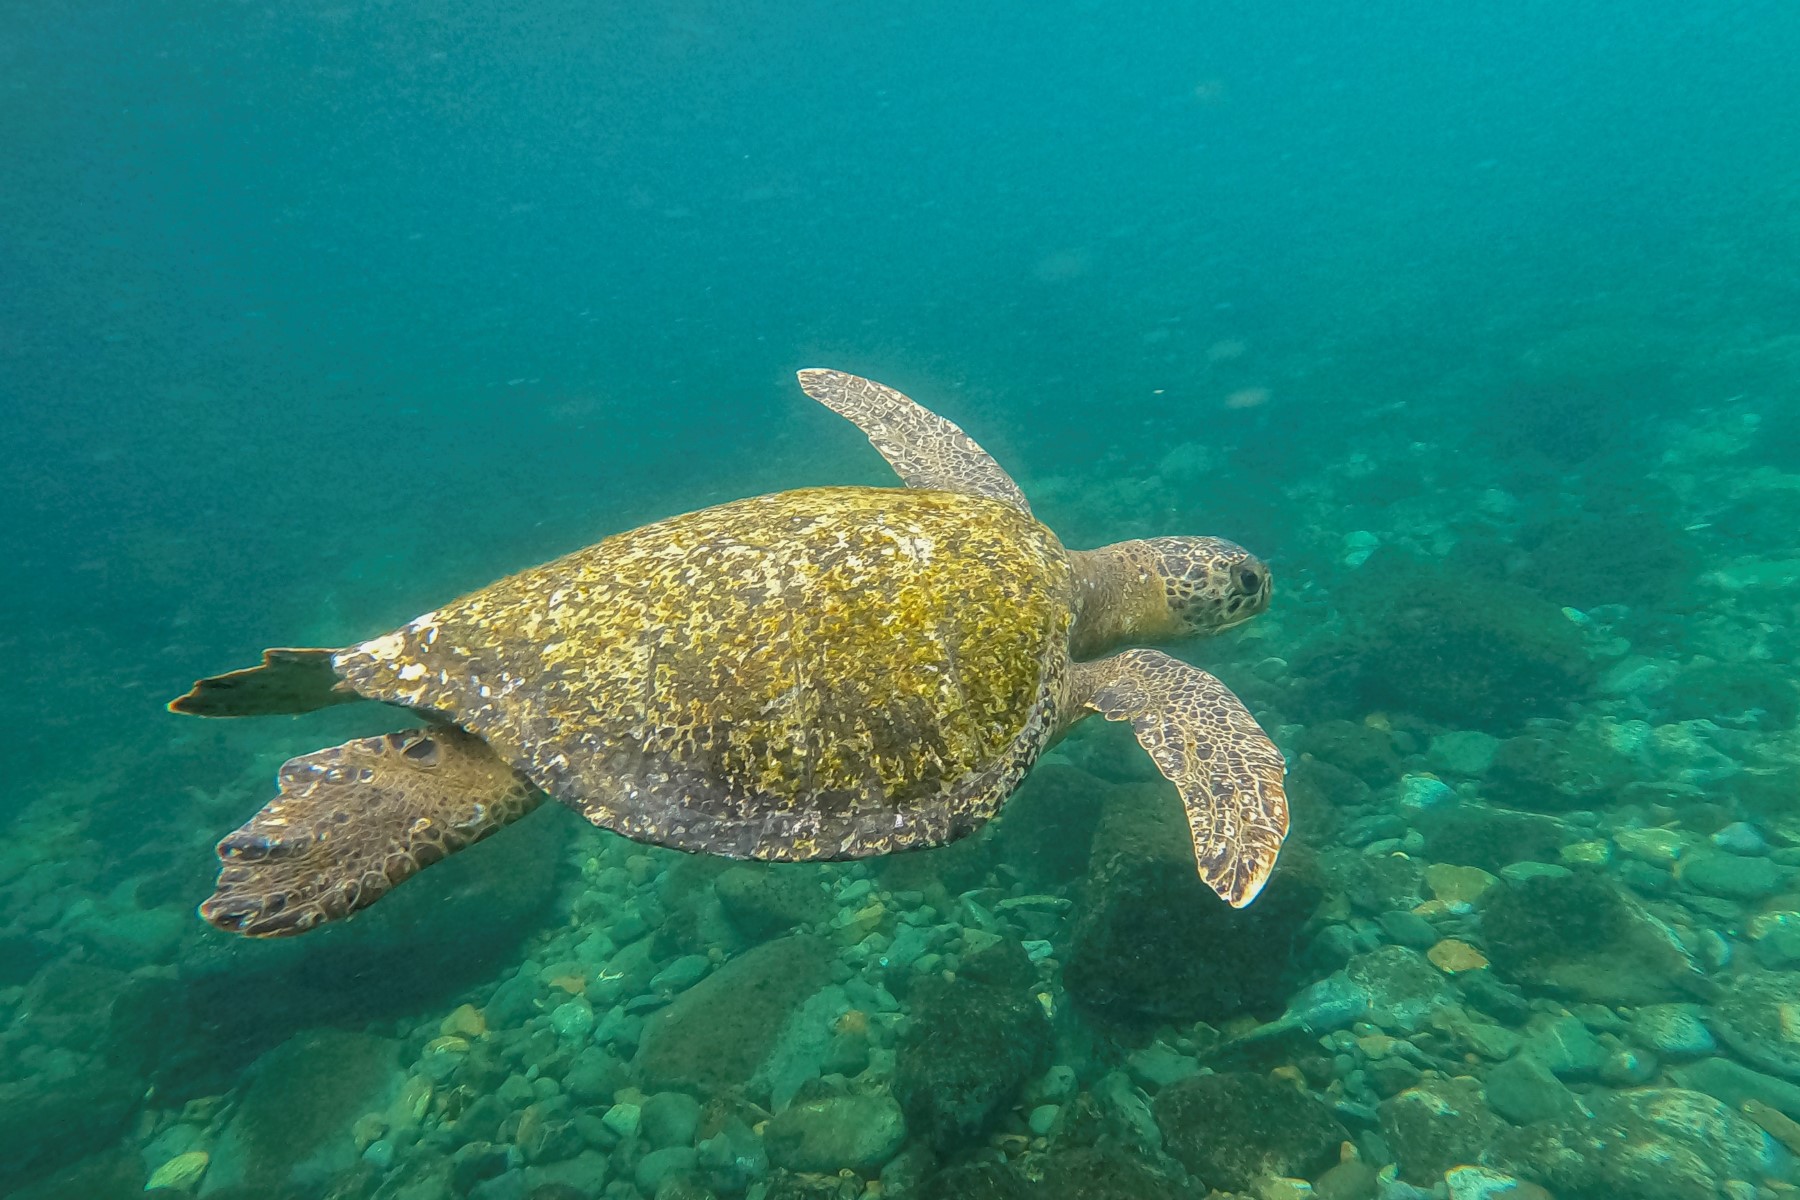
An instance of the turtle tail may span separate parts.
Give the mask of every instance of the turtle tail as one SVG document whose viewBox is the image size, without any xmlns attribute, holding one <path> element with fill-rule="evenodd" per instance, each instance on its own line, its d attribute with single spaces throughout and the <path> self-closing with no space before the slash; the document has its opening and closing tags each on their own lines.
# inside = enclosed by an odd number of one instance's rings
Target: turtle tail
<svg viewBox="0 0 1800 1200">
<path fill-rule="evenodd" d="M 217 844 L 221 868 L 215 893 L 200 906 L 200 915 L 219 928 L 255 938 L 299 934 L 366 907 L 406 878 L 529 813 L 543 796 L 477 737 L 454 727 L 442 726 L 356 740 L 289 760 L 279 771 L 280 794 L 249 821 Z"/>
<path fill-rule="evenodd" d="M 167 703 L 170 712 L 211 717 L 231 717 L 302 713 L 360 699 L 336 674 L 332 661 L 336 650 L 311 648 L 277 648 L 264 650 L 262 664 L 197 681 L 187 693 Z"/>
</svg>

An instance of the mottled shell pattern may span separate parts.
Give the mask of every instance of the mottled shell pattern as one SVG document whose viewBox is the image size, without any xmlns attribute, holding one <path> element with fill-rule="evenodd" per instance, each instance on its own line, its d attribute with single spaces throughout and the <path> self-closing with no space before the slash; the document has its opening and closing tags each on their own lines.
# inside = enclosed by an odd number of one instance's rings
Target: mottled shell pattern
<svg viewBox="0 0 1800 1200">
<path fill-rule="evenodd" d="M 334 669 L 360 695 L 433 713 L 479 736 L 533 782 L 595 823 L 633 838 L 695 851 L 781 860 L 858 857 L 952 840 L 990 818 L 1062 724 L 1073 587 L 1070 558 L 1053 533 L 1011 503 L 983 496 L 931 490 L 827 487 L 745 499 L 644 526 L 476 591 L 393 632 L 336 653 Z"/>
</svg>

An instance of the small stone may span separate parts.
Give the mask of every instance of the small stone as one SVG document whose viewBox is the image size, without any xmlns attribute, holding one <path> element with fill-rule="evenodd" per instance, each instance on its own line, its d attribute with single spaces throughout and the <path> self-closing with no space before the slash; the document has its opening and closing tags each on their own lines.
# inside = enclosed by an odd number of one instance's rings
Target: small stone
<svg viewBox="0 0 1800 1200">
<path fill-rule="evenodd" d="M 1484 1082 L 1484 1092 L 1489 1105 L 1494 1111 L 1515 1124 L 1524 1125 L 1573 1113 L 1579 1108 L 1572 1092 L 1546 1066 L 1528 1054 L 1521 1054 L 1494 1067 Z"/>
<path fill-rule="evenodd" d="M 1766 858 L 1748 858 L 1721 852 L 1695 853 L 1681 860 L 1676 877 L 1688 887 L 1710 896 L 1735 900 L 1755 900 L 1780 891 L 1791 872 Z"/>
<path fill-rule="evenodd" d="M 487 1023 L 482 1011 L 466 1003 L 455 1009 L 440 1022 L 439 1031 L 442 1036 L 455 1037 L 471 1040 L 484 1035 L 487 1030 Z"/>
<path fill-rule="evenodd" d="M 1381 914 L 1377 922 L 1390 940 L 1400 945 L 1423 950 L 1433 945 L 1440 939 L 1436 929 L 1425 917 L 1413 912 L 1402 910 L 1390 910 Z"/>
<path fill-rule="evenodd" d="M 1060 1114 L 1060 1107 L 1053 1104 L 1039 1105 L 1030 1112 L 1028 1119 L 1028 1126 L 1035 1135 L 1041 1137 L 1048 1136 Z"/>
<path fill-rule="evenodd" d="M 1485 956 L 1472 945 L 1457 939 L 1445 939 L 1435 944 L 1427 953 L 1427 958 L 1441 970 L 1449 974 L 1486 968 L 1489 964 Z"/>
<path fill-rule="evenodd" d="M 1435 863 L 1426 868 L 1424 879 L 1435 898 L 1452 905 L 1464 905 L 1472 908 L 1486 891 L 1498 882 L 1495 876 L 1477 867 Z"/>
<path fill-rule="evenodd" d="M 1163 1088 L 1198 1074 L 1201 1066 L 1195 1060 L 1174 1050 L 1159 1040 L 1149 1046 L 1128 1055 L 1127 1066 L 1135 1082 L 1152 1090 Z"/>
<path fill-rule="evenodd" d="M 1789 969 L 1800 965 L 1800 912 L 1783 910 L 1758 914 L 1747 922 L 1745 931 L 1752 943 L 1757 960 L 1765 969 L 1776 970 Z"/>
<path fill-rule="evenodd" d="M 1427 749 L 1427 761 L 1433 769 L 1456 775 L 1475 777 L 1485 775 L 1492 765 L 1500 743 L 1498 738 L 1480 731 L 1453 731 L 1433 737 Z"/>
<path fill-rule="evenodd" d="M 701 1115 L 701 1105 L 696 1099 L 683 1093 L 671 1092 L 659 1092 L 645 1099 L 641 1105 L 640 1128 L 646 1140 L 654 1147 L 692 1146 Z"/>
<path fill-rule="evenodd" d="M 559 1037 L 568 1042 L 584 1042 L 595 1026 L 595 1013 L 584 997 L 578 996 L 559 1005 L 550 1012 L 550 1024 Z"/>
<path fill-rule="evenodd" d="M 648 1196 L 654 1196 L 665 1179 L 694 1170 L 698 1166 L 697 1151 L 691 1147 L 668 1147 L 652 1151 L 639 1160 L 635 1174 L 635 1180 L 641 1193 Z"/>
<path fill-rule="evenodd" d="M 1307 1200 L 1315 1195 L 1311 1183 L 1303 1179 L 1280 1177 L 1266 1177 L 1257 1181 L 1255 1188 L 1256 1200 Z"/>
<path fill-rule="evenodd" d="M 678 958 L 658 972 L 650 981 L 652 991 L 666 994 L 682 991 L 696 983 L 706 975 L 711 965 L 710 960 L 703 955 L 689 954 Z"/>
<path fill-rule="evenodd" d="M 1660 1004 L 1641 1007 L 1633 1015 L 1629 1031 L 1633 1040 L 1667 1059 L 1691 1059 L 1711 1055 L 1716 1049 L 1715 1039 L 1701 1018 L 1699 1007 L 1689 1004 Z"/>
<path fill-rule="evenodd" d="M 1600 1074 L 1602 1081 L 1617 1087 L 1640 1086 L 1653 1080 L 1659 1071 L 1655 1057 L 1647 1052 L 1628 1049 L 1622 1049 L 1611 1052 L 1601 1065 Z"/>
<path fill-rule="evenodd" d="M 175 1191 L 191 1191 L 198 1185 L 208 1166 L 210 1159 L 206 1151 L 194 1150 L 176 1156 L 165 1162 L 150 1175 L 144 1190 L 167 1189 Z"/>
<path fill-rule="evenodd" d="M 796 1103 L 776 1115 L 763 1130 L 771 1163 L 798 1172 L 836 1173 L 844 1168 L 864 1174 L 875 1172 L 899 1151 L 905 1140 L 906 1124 L 899 1105 L 885 1092 L 828 1097 Z"/>
<path fill-rule="evenodd" d="M 1714 846 L 1733 854 L 1744 856 L 1761 856 L 1768 853 L 1769 847 L 1759 830 L 1746 822 L 1738 821 L 1725 826 L 1713 834 L 1710 840 Z"/>
<path fill-rule="evenodd" d="M 1519 886 L 1530 880 L 1540 878 L 1562 878 L 1571 875 L 1567 866 L 1526 860 L 1509 864 L 1500 869 L 1500 877 L 1512 886 Z"/>
<path fill-rule="evenodd" d="M 1401 812 L 1412 814 L 1455 804 L 1457 800 L 1456 792 L 1440 779 L 1426 775 L 1407 775 L 1401 779 L 1397 805 Z"/>
<path fill-rule="evenodd" d="M 1453 1168 L 1445 1175 L 1445 1182 L 1449 1200 L 1549 1200 L 1549 1194 L 1536 1185 L 1485 1167 L 1464 1165 Z"/>
<path fill-rule="evenodd" d="M 1611 843 L 1599 841 L 1582 841 L 1564 845 L 1558 853 L 1563 864 L 1570 867 L 1603 867 L 1611 861 L 1613 848 Z"/>
<path fill-rule="evenodd" d="M 1689 847 L 1689 839 L 1679 831 L 1658 827 L 1620 829 L 1613 834 L 1613 839 L 1620 852 L 1638 861 L 1666 867 L 1680 859 Z"/>
<path fill-rule="evenodd" d="M 1588 1078 L 1597 1074 L 1606 1056 L 1606 1050 L 1581 1021 L 1572 1015 L 1535 1021 L 1528 1031 L 1524 1053 L 1536 1059 L 1560 1078 Z"/>
<path fill-rule="evenodd" d="M 392 1167 L 397 1155 L 395 1144 L 385 1139 L 378 1139 L 365 1147 L 361 1157 L 379 1170 L 385 1171 Z"/>
<path fill-rule="evenodd" d="M 610 1106 L 601 1119 L 608 1129 L 623 1138 L 630 1138 L 636 1135 L 640 1127 L 642 1116 L 642 1111 L 639 1105 L 631 1103 L 620 1103 Z"/>
</svg>

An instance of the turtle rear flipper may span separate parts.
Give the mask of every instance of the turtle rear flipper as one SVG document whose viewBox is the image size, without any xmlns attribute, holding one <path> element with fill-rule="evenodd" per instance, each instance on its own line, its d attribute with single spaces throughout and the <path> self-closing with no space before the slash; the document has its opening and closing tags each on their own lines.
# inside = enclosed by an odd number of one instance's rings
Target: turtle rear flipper
<svg viewBox="0 0 1800 1200">
<path fill-rule="evenodd" d="M 247 823 L 217 844 L 222 865 L 215 893 L 199 907 L 201 916 L 219 928 L 257 938 L 296 934 L 364 908 L 415 872 L 483 838 L 535 808 L 542 796 L 477 737 L 447 726 L 359 739 L 289 760 L 279 771 L 280 794 Z"/>
<path fill-rule="evenodd" d="M 332 664 L 335 649 L 301 648 L 277 648 L 264 650 L 262 664 L 197 681 L 189 691 L 166 705 L 170 712 L 212 717 L 227 717 L 296 714 L 360 699 L 337 675 Z"/>
</svg>

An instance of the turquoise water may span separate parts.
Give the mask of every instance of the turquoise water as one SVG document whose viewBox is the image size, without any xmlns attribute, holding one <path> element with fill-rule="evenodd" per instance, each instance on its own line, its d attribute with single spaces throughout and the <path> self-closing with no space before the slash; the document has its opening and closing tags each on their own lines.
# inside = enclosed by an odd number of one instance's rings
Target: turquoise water
<svg viewBox="0 0 1800 1200">
<path fill-rule="evenodd" d="M 1800 15 L 1782 3 L 1224 8 L 1060 3 L 1029 8 L 301 2 L 279 6 L 7 5 L 0 47 L 0 441 L 9 750 L 0 810 L 0 1194 L 512 1200 L 1267 1196 L 1772 1199 L 1800 1184 L 1800 697 L 1794 678 L 1800 524 Z M 892 384 L 970 431 L 1071 547 L 1174 532 L 1229 536 L 1271 564 L 1275 599 L 1253 623 L 1173 650 L 1228 683 L 1287 756 L 1292 828 L 1273 882 L 1249 909 L 1230 910 L 1197 880 L 1177 798 L 1123 728 L 1091 722 L 1047 754 L 994 825 L 949 849 L 841 865 L 746 866 L 628 842 L 552 805 L 335 926 L 277 942 L 234 938 L 195 916 L 218 871 L 212 845 L 270 799 L 284 759 L 417 720 L 369 705 L 237 722 L 174 717 L 162 706 L 198 677 L 253 664 L 265 646 L 353 644 L 505 574 L 666 515 L 792 486 L 894 482 L 857 430 L 800 394 L 795 369 L 832 366 Z"/>
</svg>

